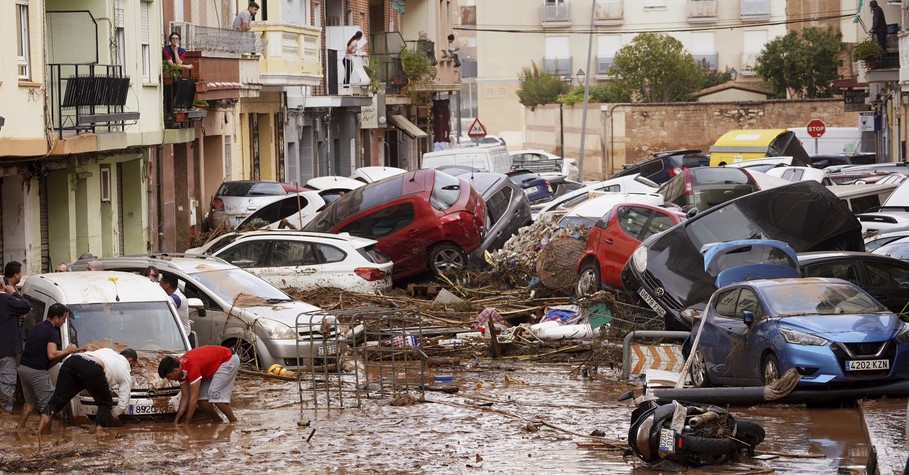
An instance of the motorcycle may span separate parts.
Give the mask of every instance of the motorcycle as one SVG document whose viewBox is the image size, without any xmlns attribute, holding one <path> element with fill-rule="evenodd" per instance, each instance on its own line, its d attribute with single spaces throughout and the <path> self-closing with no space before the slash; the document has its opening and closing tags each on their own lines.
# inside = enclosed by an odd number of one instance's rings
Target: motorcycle
<svg viewBox="0 0 909 475">
<path fill-rule="evenodd" d="M 754 448 L 765 439 L 765 433 L 762 427 L 754 422 L 737 420 L 725 410 L 717 406 L 666 399 L 646 395 L 634 399 L 636 407 L 631 416 L 631 423 L 628 434 L 628 441 L 632 452 L 642 460 L 652 464 L 668 461 L 681 465 L 693 467 L 723 463 L 739 455 L 754 456 Z M 633 393 L 629 391 L 620 397 L 619 401 L 634 398 Z"/>
</svg>

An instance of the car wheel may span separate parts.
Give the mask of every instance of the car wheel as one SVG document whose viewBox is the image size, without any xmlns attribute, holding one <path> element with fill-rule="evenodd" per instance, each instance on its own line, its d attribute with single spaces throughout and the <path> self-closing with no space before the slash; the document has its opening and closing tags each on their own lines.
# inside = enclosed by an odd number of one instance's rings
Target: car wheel
<svg viewBox="0 0 909 475">
<path fill-rule="evenodd" d="M 258 358 L 254 346 L 244 340 L 239 339 L 233 340 L 222 346 L 230 347 L 238 356 L 240 361 L 241 367 L 254 369 L 258 369 Z"/>
<path fill-rule="evenodd" d="M 429 259 L 429 268 L 432 273 L 438 275 L 445 271 L 463 268 L 466 264 L 466 255 L 456 246 L 449 243 L 443 243 L 432 247 L 429 252 L 428 261 Z"/>
<path fill-rule="evenodd" d="M 589 296 L 598 291 L 600 287 L 600 278 L 598 266 L 595 262 L 591 261 L 584 264 L 581 267 L 575 287 L 575 293 L 576 297 L 582 297 Z"/>
<path fill-rule="evenodd" d="M 690 370 L 690 377 L 695 387 L 702 388 L 711 386 L 707 369 L 706 361 L 703 354 L 699 349 L 695 353 Z"/>
<path fill-rule="evenodd" d="M 772 352 L 765 357 L 762 366 L 762 379 L 765 386 L 771 384 L 780 378 L 781 371 L 778 359 Z"/>
</svg>

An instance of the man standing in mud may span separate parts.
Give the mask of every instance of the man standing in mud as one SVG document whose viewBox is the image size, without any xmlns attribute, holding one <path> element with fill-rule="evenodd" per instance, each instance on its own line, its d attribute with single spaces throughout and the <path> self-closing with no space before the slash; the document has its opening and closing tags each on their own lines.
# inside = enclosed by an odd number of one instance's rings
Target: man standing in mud
<svg viewBox="0 0 909 475">
<path fill-rule="evenodd" d="M 131 392 L 131 370 L 138 362 L 138 356 L 135 350 L 128 348 L 118 353 L 111 348 L 101 348 L 97 350 L 73 355 L 63 362 L 60 369 L 55 390 L 41 418 L 37 433 L 43 433 L 51 421 L 51 417 L 65 407 L 71 400 L 83 390 L 87 390 L 97 404 L 96 431 L 100 432 L 102 428 L 120 424 L 118 416 L 127 410 Z M 117 391 L 118 405 L 114 407 L 111 392 L 114 387 Z"/>
<path fill-rule="evenodd" d="M 5 265 L 0 296 L 0 410 L 11 413 L 13 409 L 16 387 L 18 359 L 22 349 L 22 343 L 20 333 L 21 319 L 30 309 L 30 305 L 24 297 L 15 289 L 21 280 L 21 263 L 14 261 L 10 261 Z"/>
<path fill-rule="evenodd" d="M 184 354 L 179 360 L 170 356 L 163 358 L 159 364 L 158 373 L 161 378 L 180 382 L 181 393 L 180 404 L 174 423 L 191 422 L 197 404 L 207 413 L 212 420 L 219 423 L 223 421 L 215 409 L 216 406 L 232 423 L 237 421 L 230 405 L 230 398 L 239 368 L 239 357 L 228 348 L 216 345 L 208 345 L 192 349 Z"/>
<path fill-rule="evenodd" d="M 35 409 L 43 413 L 54 392 L 54 388 L 49 378 L 48 371 L 53 365 L 67 356 L 78 351 L 77 345 L 71 344 L 62 349 L 60 328 L 65 322 L 68 316 L 68 309 L 64 304 L 54 303 L 49 307 L 46 319 L 33 327 L 28 335 L 21 358 L 18 373 L 22 386 L 24 398 L 24 404 L 22 414 L 18 428 L 24 428 L 30 415 Z"/>
</svg>

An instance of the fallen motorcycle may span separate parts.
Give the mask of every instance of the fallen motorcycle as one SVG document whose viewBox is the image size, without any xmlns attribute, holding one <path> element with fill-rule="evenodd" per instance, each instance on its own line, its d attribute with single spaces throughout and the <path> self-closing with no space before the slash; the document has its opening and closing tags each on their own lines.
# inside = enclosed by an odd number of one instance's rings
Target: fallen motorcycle
<svg viewBox="0 0 909 475">
<path fill-rule="evenodd" d="M 667 399 L 661 399 L 645 395 L 635 399 L 636 409 L 632 412 L 628 440 L 632 452 L 645 462 L 655 464 L 666 461 L 685 466 L 693 467 L 723 463 L 739 454 L 754 456 L 754 448 L 766 437 L 763 428 L 755 422 L 736 420 L 725 410 L 719 407 Z M 619 400 L 625 400 L 633 397 L 632 392 L 627 392 Z"/>
</svg>

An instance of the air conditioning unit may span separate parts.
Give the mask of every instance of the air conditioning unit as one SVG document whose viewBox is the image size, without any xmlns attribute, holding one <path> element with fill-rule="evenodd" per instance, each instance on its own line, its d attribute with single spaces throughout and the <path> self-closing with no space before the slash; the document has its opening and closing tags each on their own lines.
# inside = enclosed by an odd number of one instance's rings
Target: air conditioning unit
<svg viewBox="0 0 909 475">
<path fill-rule="evenodd" d="M 169 34 L 175 32 L 179 34 L 181 38 L 181 45 L 185 48 L 192 43 L 192 37 L 193 29 L 192 31 L 193 24 L 186 22 L 181 22 L 171 21 L 169 24 Z M 165 44 L 170 44 L 166 40 Z"/>
</svg>

